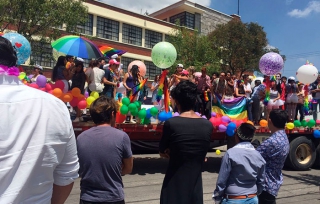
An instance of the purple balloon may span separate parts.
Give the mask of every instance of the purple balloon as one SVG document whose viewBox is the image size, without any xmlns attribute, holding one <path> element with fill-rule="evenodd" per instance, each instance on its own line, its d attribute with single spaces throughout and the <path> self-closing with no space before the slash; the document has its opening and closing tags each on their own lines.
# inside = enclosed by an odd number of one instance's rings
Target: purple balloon
<svg viewBox="0 0 320 204">
<path fill-rule="evenodd" d="M 221 124 L 219 126 L 219 130 L 220 132 L 224 132 L 228 129 L 227 128 L 225 125 Z"/>
<path fill-rule="evenodd" d="M 262 73 L 269 76 L 274 75 L 279 72 L 280 72 L 283 67 L 284 64 L 283 59 L 279 54 L 272 52 L 271 52 L 264 54 L 261 58 L 259 64 L 259 68 Z"/>
<path fill-rule="evenodd" d="M 41 75 L 39 75 L 36 80 L 36 84 L 41 88 L 45 87 L 46 86 L 47 80 L 45 76 Z"/>
<path fill-rule="evenodd" d="M 86 99 L 87 98 L 89 97 L 89 93 L 86 91 L 84 95 Z"/>
<path fill-rule="evenodd" d="M 176 117 L 180 115 L 178 112 L 175 112 L 173 115 L 173 117 Z"/>
<path fill-rule="evenodd" d="M 211 112 L 211 117 L 216 117 L 216 113 L 215 112 Z"/>
<path fill-rule="evenodd" d="M 223 121 L 221 122 L 228 123 L 231 121 L 229 117 L 227 116 L 222 116 L 221 120 Z"/>
<path fill-rule="evenodd" d="M 201 116 L 201 114 L 197 112 L 195 112 L 196 115 Z"/>
<path fill-rule="evenodd" d="M 202 118 L 206 119 L 208 118 L 204 115 L 202 115 Z"/>
<path fill-rule="evenodd" d="M 35 75 L 31 74 L 27 77 L 30 79 Z"/>
</svg>

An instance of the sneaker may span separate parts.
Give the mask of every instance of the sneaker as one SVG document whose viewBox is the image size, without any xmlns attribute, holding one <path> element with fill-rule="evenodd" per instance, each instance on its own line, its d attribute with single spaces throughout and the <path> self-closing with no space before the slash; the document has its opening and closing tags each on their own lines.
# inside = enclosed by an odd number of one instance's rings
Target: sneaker
<svg viewBox="0 0 320 204">
<path fill-rule="evenodd" d="M 133 120 L 130 120 L 130 123 L 135 124 L 137 123 Z"/>
<path fill-rule="evenodd" d="M 77 117 L 71 122 L 80 122 L 80 118 L 78 117 Z"/>
</svg>

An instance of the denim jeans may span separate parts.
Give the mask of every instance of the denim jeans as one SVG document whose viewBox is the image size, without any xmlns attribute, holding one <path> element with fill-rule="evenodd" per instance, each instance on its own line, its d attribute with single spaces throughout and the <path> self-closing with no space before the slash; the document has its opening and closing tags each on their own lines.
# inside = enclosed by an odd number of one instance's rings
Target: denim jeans
<svg viewBox="0 0 320 204">
<path fill-rule="evenodd" d="M 247 110 L 248 120 L 253 121 L 252 110 L 252 103 L 253 105 L 252 100 L 248 100 L 247 98 Z"/>
<path fill-rule="evenodd" d="M 113 96 L 113 92 L 104 92 L 103 94 L 108 97 L 111 98 L 115 97 Z"/>
<path fill-rule="evenodd" d="M 313 99 L 318 103 L 312 103 L 313 113 L 313 119 L 316 120 L 317 120 L 317 118 L 318 106 L 320 106 L 320 99 Z"/>
<path fill-rule="evenodd" d="M 299 104 L 298 102 L 296 109 L 295 121 L 296 119 L 297 121 L 298 113 L 299 111 L 300 116 L 300 120 L 301 122 L 304 118 L 305 113 L 304 112 L 304 104 Z"/>
<path fill-rule="evenodd" d="M 230 199 L 224 198 L 221 203 L 222 204 L 258 204 L 258 197 L 256 196 L 252 198 L 242 199 Z"/>
</svg>

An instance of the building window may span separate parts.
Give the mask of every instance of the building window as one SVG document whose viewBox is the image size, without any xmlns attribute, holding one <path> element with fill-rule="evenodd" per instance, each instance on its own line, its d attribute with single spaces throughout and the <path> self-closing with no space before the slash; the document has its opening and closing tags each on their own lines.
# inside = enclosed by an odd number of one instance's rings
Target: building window
<svg viewBox="0 0 320 204">
<path fill-rule="evenodd" d="M 165 39 L 164 40 L 165 42 L 169 42 L 171 37 L 172 37 L 172 36 L 165 34 Z"/>
<path fill-rule="evenodd" d="M 105 38 L 110 40 L 119 41 L 119 22 L 117 21 L 112 20 L 104 18 L 98 16 L 97 19 L 97 37 Z"/>
<path fill-rule="evenodd" d="M 186 27 L 194 29 L 195 23 L 195 15 L 191 13 L 187 12 L 183 12 L 178 14 L 177 14 L 171 17 L 170 18 L 170 22 L 172 23 L 179 24 L 181 26 L 186 26 Z"/>
<path fill-rule="evenodd" d="M 32 64 L 37 64 L 44 67 L 52 67 L 52 69 L 55 65 L 55 62 L 53 58 L 53 49 L 49 43 L 33 42 L 32 43 L 32 51 L 33 51 L 30 57 L 30 59 L 32 62 Z"/>
<path fill-rule="evenodd" d="M 150 48 L 151 48 L 156 44 L 159 42 L 162 42 L 162 33 L 157 32 L 149 30 L 145 30 L 145 47 Z"/>
<path fill-rule="evenodd" d="M 160 75 L 161 73 L 161 69 L 154 65 L 154 63 L 150 61 L 144 61 L 144 65 L 145 64 L 147 68 L 147 72 L 145 78 L 148 78 L 150 80 L 154 80 L 154 79 L 156 75 Z"/>
<path fill-rule="evenodd" d="M 124 74 L 127 73 L 128 69 L 128 65 L 133 61 L 136 59 L 125 57 L 121 57 L 121 64 L 123 64 L 123 67 L 122 67 Z"/>
<path fill-rule="evenodd" d="M 86 23 L 83 25 L 77 25 L 77 32 L 81 33 L 82 34 L 89 35 L 93 35 L 93 16 L 92 14 L 88 14 L 88 17 Z"/>
<path fill-rule="evenodd" d="M 141 46 L 142 46 L 142 28 L 137 27 L 132 25 L 127 24 L 123 24 L 122 35 L 122 42 L 125 43 Z"/>
</svg>

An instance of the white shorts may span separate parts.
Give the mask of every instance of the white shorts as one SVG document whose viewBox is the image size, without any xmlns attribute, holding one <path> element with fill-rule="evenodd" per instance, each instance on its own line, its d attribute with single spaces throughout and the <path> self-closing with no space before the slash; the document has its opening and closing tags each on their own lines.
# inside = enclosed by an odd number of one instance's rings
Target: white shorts
<svg viewBox="0 0 320 204">
<path fill-rule="evenodd" d="M 298 97 L 296 93 L 290 93 L 292 94 L 288 94 L 286 99 L 286 103 L 298 103 Z"/>
<path fill-rule="evenodd" d="M 275 103 L 273 99 L 270 99 L 268 103 L 267 108 L 271 110 L 272 109 L 276 109 L 280 107 L 278 106 L 281 106 L 285 103 L 280 99 L 278 99 Z"/>
</svg>

